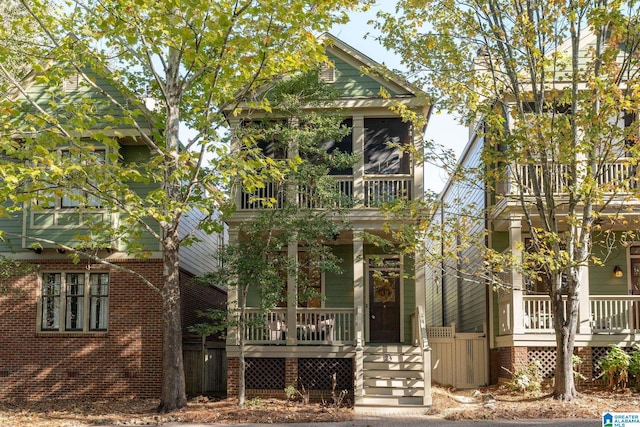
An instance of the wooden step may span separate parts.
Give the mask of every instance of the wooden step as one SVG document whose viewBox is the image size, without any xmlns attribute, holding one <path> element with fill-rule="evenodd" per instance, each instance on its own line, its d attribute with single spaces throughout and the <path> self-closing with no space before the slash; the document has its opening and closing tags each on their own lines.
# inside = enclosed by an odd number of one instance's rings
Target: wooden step
<svg viewBox="0 0 640 427">
<path fill-rule="evenodd" d="M 370 378 L 379 378 L 402 379 L 423 379 L 425 374 L 421 371 L 409 370 L 397 370 L 375 369 L 367 369 L 363 371 L 363 376 L 365 379 Z"/>
<path fill-rule="evenodd" d="M 402 389 L 409 388 L 417 388 L 421 387 L 424 388 L 424 383 L 423 379 L 419 378 L 411 379 L 402 379 L 380 378 L 365 378 L 363 381 L 365 389 L 369 387 L 377 387 L 398 388 Z"/>
<path fill-rule="evenodd" d="M 400 371 L 417 371 L 422 372 L 423 368 L 423 363 L 421 362 L 406 363 L 390 362 L 375 362 L 365 361 L 363 365 L 365 371 L 370 370 L 375 370 Z"/>
<path fill-rule="evenodd" d="M 376 396 L 393 396 L 400 397 L 407 396 L 405 397 L 414 396 L 424 396 L 424 387 L 410 387 L 400 388 L 378 387 L 368 387 L 364 389 L 364 395 L 369 397 Z"/>
<path fill-rule="evenodd" d="M 365 354 L 363 358 L 364 362 L 374 362 L 397 363 L 421 363 L 423 359 L 422 354 L 408 353 L 409 354 L 401 353 L 377 353 L 373 354 Z"/>
<path fill-rule="evenodd" d="M 423 405 L 423 397 L 390 396 L 386 397 L 373 397 L 364 396 L 360 405 L 390 406 L 404 405 L 419 406 Z"/>
</svg>

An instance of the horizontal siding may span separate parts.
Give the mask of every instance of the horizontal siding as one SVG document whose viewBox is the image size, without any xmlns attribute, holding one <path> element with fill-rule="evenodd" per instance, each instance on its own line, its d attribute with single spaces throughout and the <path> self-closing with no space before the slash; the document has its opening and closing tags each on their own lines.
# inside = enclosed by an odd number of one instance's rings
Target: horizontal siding
<svg viewBox="0 0 640 427">
<path fill-rule="evenodd" d="M 414 314 L 416 308 L 415 285 L 415 263 L 412 257 L 405 256 L 403 260 L 404 274 L 403 286 L 404 298 L 404 343 L 411 343 L 412 335 L 412 328 L 411 315 Z"/>
<path fill-rule="evenodd" d="M 383 85 L 387 91 L 392 95 L 399 95 L 390 88 L 384 85 L 369 76 L 363 75 L 360 69 L 333 55 L 328 54 L 329 59 L 334 62 L 336 82 L 332 86 L 339 92 L 341 97 L 380 97 L 380 89 Z"/>
<path fill-rule="evenodd" d="M 481 248 L 485 242 L 485 223 L 484 219 L 485 193 L 481 182 L 471 182 L 464 180 L 451 185 L 442 196 L 445 212 L 445 237 L 448 247 L 445 252 L 457 254 L 454 258 L 446 261 L 443 296 L 444 326 L 456 322 L 458 331 L 464 332 L 481 330 L 487 312 L 486 301 L 487 286 L 481 278 L 479 271 L 483 266 Z M 474 168 L 481 165 L 482 140 L 477 140 L 467 153 L 463 166 L 467 168 Z M 461 251 L 456 249 L 457 244 L 463 247 Z"/>
<path fill-rule="evenodd" d="M 333 248 L 333 253 L 341 259 L 340 266 L 342 270 L 342 274 L 338 274 L 329 272 L 325 273 L 324 282 L 326 299 L 324 303 L 326 307 L 337 308 L 351 308 L 354 306 L 353 287 L 353 252 L 352 245 L 338 245 Z"/>
<path fill-rule="evenodd" d="M 208 234 L 201 230 L 196 230 L 193 234 L 199 241 L 187 246 L 180 246 L 180 267 L 192 274 L 198 276 L 209 272 L 214 271 L 218 268 L 218 262 L 216 258 L 216 254 L 226 241 L 226 229 L 221 233 Z M 184 236 L 191 233 L 198 226 L 198 222 L 205 216 L 201 212 L 194 210 L 183 216 L 180 226 L 180 235 Z"/>
</svg>

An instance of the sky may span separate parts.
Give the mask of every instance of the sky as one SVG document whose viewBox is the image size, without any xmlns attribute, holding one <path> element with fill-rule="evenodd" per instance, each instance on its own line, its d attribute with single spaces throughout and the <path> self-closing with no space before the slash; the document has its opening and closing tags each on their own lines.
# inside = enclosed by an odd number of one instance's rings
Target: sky
<svg viewBox="0 0 640 427">
<path fill-rule="evenodd" d="M 377 33 L 372 26 L 368 25 L 368 21 L 375 19 L 376 13 L 381 9 L 392 13 L 395 7 L 395 2 L 390 0 L 379 0 L 379 4 L 372 6 L 370 11 L 350 14 L 351 20 L 348 24 L 335 25 L 329 32 L 378 63 L 384 64 L 391 69 L 403 70 L 399 57 L 393 53 L 388 51 L 377 42 L 373 36 Z M 453 150 L 459 158 L 468 140 L 468 129 L 458 124 L 453 116 L 445 113 L 432 115 L 426 130 L 425 138 L 433 140 L 437 143 Z M 425 185 L 429 190 L 440 191 L 446 183 L 446 174 L 436 167 L 425 165 Z"/>
</svg>

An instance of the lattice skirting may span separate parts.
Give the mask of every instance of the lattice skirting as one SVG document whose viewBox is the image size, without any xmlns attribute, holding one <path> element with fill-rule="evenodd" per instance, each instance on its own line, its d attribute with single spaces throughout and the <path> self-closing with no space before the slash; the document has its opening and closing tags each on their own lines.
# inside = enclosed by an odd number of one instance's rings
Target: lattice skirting
<svg viewBox="0 0 640 427">
<path fill-rule="evenodd" d="M 527 352 L 528 363 L 532 365 L 536 359 L 539 363 L 540 372 L 543 379 L 547 380 L 553 378 L 556 362 L 556 351 L 554 347 L 528 347 Z"/>
<path fill-rule="evenodd" d="M 353 359 L 338 358 L 334 359 L 314 358 L 287 359 L 283 358 L 246 358 L 246 372 L 245 376 L 247 396 L 276 397 L 283 397 L 285 388 L 297 382 L 299 391 L 303 386 L 313 399 L 314 396 L 325 398 L 330 395 L 333 388 L 333 380 L 334 374 L 336 383 L 335 390 L 337 394 L 345 390 L 349 396 L 353 396 L 354 384 L 354 368 Z"/>
<path fill-rule="evenodd" d="M 553 378 L 556 362 L 556 352 L 555 347 L 528 347 L 527 352 L 528 364 L 537 359 L 540 363 L 541 373 L 544 379 L 548 380 Z M 591 366 L 585 366 L 581 371 L 588 377 L 591 373 L 591 378 L 587 379 L 592 383 L 603 383 L 604 381 L 599 364 L 600 359 L 608 355 L 610 351 L 610 347 L 591 347 L 591 361 L 583 361 L 583 363 L 590 363 Z M 630 352 L 633 348 L 627 347 L 625 351 Z"/>
<path fill-rule="evenodd" d="M 332 390 L 333 375 L 335 374 L 336 378 L 336 392 L 344 390 L 353 391 L 354 387 L 353 374 L 353 359 L 306 359 L 302 358 L 298 360 L 298 366 L 299 386 L 303 385 L 307 390 Z"/>
</svg>

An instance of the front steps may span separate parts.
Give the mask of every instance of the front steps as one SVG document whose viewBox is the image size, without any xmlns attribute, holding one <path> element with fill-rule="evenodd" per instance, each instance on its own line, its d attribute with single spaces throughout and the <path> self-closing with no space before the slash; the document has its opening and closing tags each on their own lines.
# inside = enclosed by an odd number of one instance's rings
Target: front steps
<svg viewBox="0 0 640 427">
<path fill-rule="evenodd" d="M 425 385 L 423 367 L 423 358 L 422 351 L 417 347 L 397 345 L 369 345 L 364 348 L 363 355 L 363 389 L 362 398 L 356 401 L 356 408 L 389 407 L 415 408 L 424 406 Z"/>
</svg>

